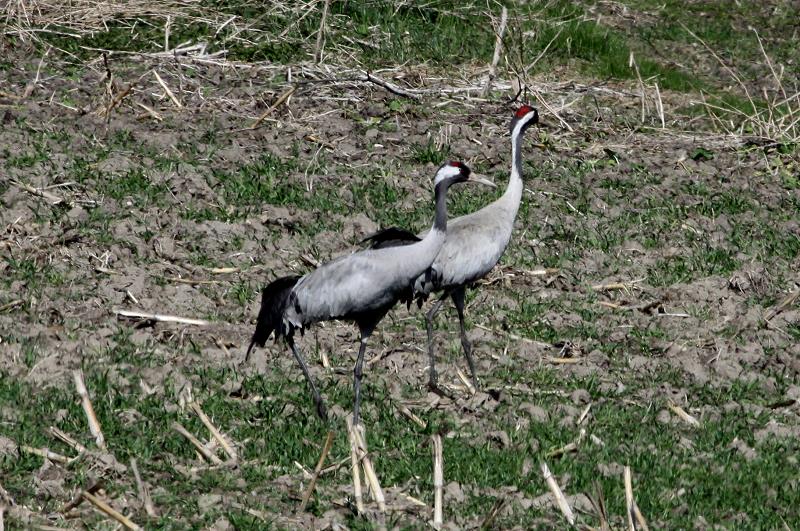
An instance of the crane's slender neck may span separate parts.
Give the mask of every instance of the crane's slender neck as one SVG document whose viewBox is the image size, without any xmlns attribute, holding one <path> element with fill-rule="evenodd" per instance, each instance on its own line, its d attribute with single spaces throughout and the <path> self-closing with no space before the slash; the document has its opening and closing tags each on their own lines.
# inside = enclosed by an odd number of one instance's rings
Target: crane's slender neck
<svg viewBox="0 0 800 531">
<path fill-rule="evenodd" d="M 447 193 L 450 183 L 445 180 L 435 185 L 435 216 L 432 230 L 444 233 L 446 232 L 447 224 Z"/>
<path fill-rule="evenodd" d="M 410 279 L 414 279 L 430 267 L 444 244 L 446 238 L 447 218 L 447 208 L 446 197 L 450 182 L 444 181 L 435 185 L 435 215 L 432 228 L 422 240 L 414 244 L 414 251 L 411 255 L 404 258 L 404 263 Z"/>
<path fill-rule="evenodd" d="M 521 149 L 521 143 L 524 132 L 522 128 L 522 124 L 517 124 L 512 133 L 512 163 L 510 177 L 504 196 L 505 200 L 510 202 L 518 207 L 522 195 L 523 187 L 522 172 Z"/>
</svg>

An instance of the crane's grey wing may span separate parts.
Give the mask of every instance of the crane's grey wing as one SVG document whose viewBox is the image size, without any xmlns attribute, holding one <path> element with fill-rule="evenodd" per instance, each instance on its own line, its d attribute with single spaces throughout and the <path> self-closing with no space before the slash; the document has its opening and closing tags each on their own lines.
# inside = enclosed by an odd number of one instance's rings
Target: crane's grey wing
<svg viewBox="0 0 800 531">
<path fill-rule="evenodd" d="M 296 305 L 290 310 L 299 315 L 289 315 L 290 320 L 298 320 L 305 324 L 332 318 L 343 318 L 349 315 L 378 309 L 397 302 L 399 294 L 411 281 L 402 274 L 402 266 L 396 259 L 382 251 L 366 250 L 346 256 L 325 264 L 299 281 L 294 290 Z"/>
<path fill-rule="evenodd" d="M 382 249 L 392 247 L 406 246 L 421 241 L 421 238 L 404 229 L 396 227 L 390 227 L 376 232 L 364 238 L 360 243 L 370 242 L 370 249 Z M 399 300 L 409 308 L 414 298 L 424 292 L 425 288 L 421 287 L 417 290 L 414 283 L 410 283 L 407 287 L 402 290 L 399 295 Z M 421 286 L 426 286 L 425 282 L 431 278 L 431 272 L 429 269 L 415 282 Z M 420 306 L 427 296 L 426 292 L 423 297 L 417 300 L 418 306 Z"/>
</svg>

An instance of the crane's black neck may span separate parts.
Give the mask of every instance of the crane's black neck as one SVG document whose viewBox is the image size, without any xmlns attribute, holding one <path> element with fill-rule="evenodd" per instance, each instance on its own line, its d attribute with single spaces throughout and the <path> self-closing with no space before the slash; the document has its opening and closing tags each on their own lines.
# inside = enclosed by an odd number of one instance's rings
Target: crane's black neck
<svg viewBox="0 0 800 531">
<path fill-rule="evenodd" d="M 435 215 L 433 229 L 443 232 L 446 232 L 447 222 L 447 191 L 450 185 L 449 180 L 444 180 L 436 184 L 435 189 Z"/>
<path fill-rule="evenodd" d="M 521 151 L 520 147 L 522 138 L 525 132 L 524 128 L 512 141 L 512 162 L 514 170 L 515 170 L 520 178 L 522 177 L 522 172 Z"/>
</svg>

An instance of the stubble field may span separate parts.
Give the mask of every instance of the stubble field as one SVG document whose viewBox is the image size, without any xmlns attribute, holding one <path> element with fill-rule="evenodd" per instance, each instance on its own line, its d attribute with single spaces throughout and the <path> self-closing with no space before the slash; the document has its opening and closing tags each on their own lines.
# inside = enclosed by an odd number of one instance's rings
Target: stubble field
<svg viewBox="0 0 800 531">
<path fill-rule="evenodd" d="M 792 44 L 797 3 L 777 2 L 719 10 L 670 2 L 507 3 L 509 19 L 490 91 L 485 91 L 502 8 L 467 2 L 331 2 L 318 42 L 324 2 L 259 5 L 231 2 L 112 2 L 117 11 L 88 0 L 57 8 L 40 2 L 9 2 L 0 29 L 0 513 L 7 528 L 113 529 L 121 526 L 79 494 L 87 489 L 145 529 L 423 528 L 434 518 L 432 434 L 442 435 L 444 469 L 444 528 L 567 528 L 567 522 L 541 472 L 546 463 L 582 529 L 629 529 L 623 475 L 629 466 L 635 505 L 651 529 L 796 529 L 800 524 L 800 197 L 798 67 Z M 364 379 L 363 420 L 372 463 L 387 499 L 384 515 L 365 493 L 365 511 L 356 510 L 345 418 L 350 411 L 357 330 L 344 322 L 313 327 L 298 341 L 334 417 L 329 426 L 316 418 L 304 378 L 284 345 L 270 343 L 242 365 L 258 308 L 260 287 L 280 275 L 309 272 L 315 265 L 359 248 L 361 237 L 392 224 L 420 232 L 432 222 L 432 173 L 444 159 L 462 160 L 500 185 L 497 191 L 465 186 L 450 194 L 451 217 L 473 211 L 503 192 L 510 166 L 508 122 L 522 102 L 537 106 L 542 122 L 529 130 L 522 149 L 526 189 L 511 244 L 495 271 L 468 293 L 467 319 L 482 387 L 475 393 L 465 386 L 455 310 L 448 304 L 436 322 L 440 379 L 454 392 L 453 400 L 427 392 L 424 310 L 395 307 L 370 341 Z M 75 370 L 81 373 L 106 442 L 98 446 L 75 388 Z M 334 441 L 306 510 L 298 510 L 330 428 Z M 205 326 L 125 316 L 120 310 L 207 320 Z M 202 457 L 175 428 L 176 422 L 198 437 L 213 457 Z M 230 453 L 210 434 L 197 409 L 222 433 Z M 131 459 L 153 503 L 146 508 Z"/>
</svg>

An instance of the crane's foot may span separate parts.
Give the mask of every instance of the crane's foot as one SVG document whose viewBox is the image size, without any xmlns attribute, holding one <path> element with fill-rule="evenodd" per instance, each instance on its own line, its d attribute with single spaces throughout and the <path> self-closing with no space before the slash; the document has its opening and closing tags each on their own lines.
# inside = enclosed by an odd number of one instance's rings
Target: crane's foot
<svg viewBox="0 0 800 531">
<path fill-rule="evenodd" d="M 440 386 L 436 380 L 430 380 L 428 383 L 428 390 L 440 396 L 440 397 L 447 398 L 451 400 L 455 400 L 455 397 L 452 392 Z"/>
<path fill-rule="evenodd" d="M 473 374 L 471 378 L 471 381 L 472 385 L 476 391 L 480 391 L 480 386 L 477 377 Z"/>
<path fill-rule="evenodd" d="M 321 400 L 316 403 L 316 410 L 318 415 L 322 421 L 327 422 L 328 422 L 329 418 L 328 417 L 326 408 L 323 402 Z"/>
</svg>

